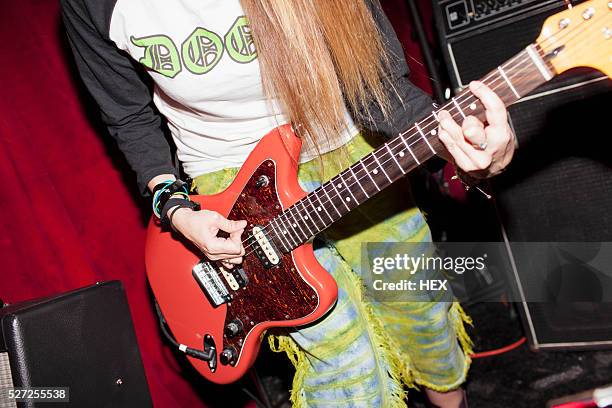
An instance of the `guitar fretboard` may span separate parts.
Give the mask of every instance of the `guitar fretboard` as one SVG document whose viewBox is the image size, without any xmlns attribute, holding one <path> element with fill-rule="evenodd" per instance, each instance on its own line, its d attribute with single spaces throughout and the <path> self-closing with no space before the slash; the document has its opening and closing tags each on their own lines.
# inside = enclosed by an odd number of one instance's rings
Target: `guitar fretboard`
<svg viewBox="0 0 612 408">
<path fill-rule="evenodd" d="M 266 228 L 276 244 L 286 252 L 304 243 L 328 227 L 349 212 L 443 150 L 443 146 L 437 136 L 439 123 L 438 116 L 441 110 L 448 111 L 459 124 L 468 116 L 474 116 L 482 120 L 486 120 L 485 110 L 479 99 L 466 89 L 453 98 L 443 106 L 437 107 L 432 113 L 372 152 L 297 202 L 271 221 Z M 524 50 L 488 74 L 480 81 L 492 89 L 502 100 L 507 107 L 553 77 L 553 70 L 546 62 L 546 57 L 537 45 L 531 45 Z"/>
</svg>

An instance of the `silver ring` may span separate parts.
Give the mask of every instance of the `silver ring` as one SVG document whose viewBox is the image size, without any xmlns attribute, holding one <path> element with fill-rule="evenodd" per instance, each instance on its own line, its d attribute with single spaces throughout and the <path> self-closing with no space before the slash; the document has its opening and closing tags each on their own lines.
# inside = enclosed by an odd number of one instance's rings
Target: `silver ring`
<svg viewBox="0 0 612 408">
<path fill-rule="evenodd" d="M 485 142 L 478 144 L 474 144 L 473 147 L 481 151 L 487 150 L 486 149 L 488 145 L 488 144 L 485 140 Z"/>
</svg>

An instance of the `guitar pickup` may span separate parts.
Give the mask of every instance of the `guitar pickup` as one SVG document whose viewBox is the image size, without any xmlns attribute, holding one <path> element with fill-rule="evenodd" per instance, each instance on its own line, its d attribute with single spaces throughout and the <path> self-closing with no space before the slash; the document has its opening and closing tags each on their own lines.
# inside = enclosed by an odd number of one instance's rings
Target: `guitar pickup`
<svg viewBox="0 0 612 408">
<path fill-rule="evenodd" d="M 220 262 L 218 265 L 221 272 L 227 283 L 231 289 L 235 291 L 243 287 L 248 283 L 248 279 L 243 269 L 239 266 L 235 266 L 234 268 L 230 269 L 225 268 Z"/>
<path fill-rule="evenodd" d="M 281 258 L 280 253 L 271 239 L 263 228 L 259 226 L 255 226 L 252 230 L 252 236 L 255 241 L 254 245 L 255 247 L 254 251 L 256 255 L 262 263 L 265 268 L 268 269 L 273 267 L 279 264 Z"/>
<path fill-rule="evenodd" d="M 206 261 L 202 261 L 194 266 L 192 270 L 192 275 L 200 287 L 204 292 L 213 306 L 214 308 L 231 301 L 231 296 L 227 288 L 220 278 L 214 265 Z"/>
</svg>

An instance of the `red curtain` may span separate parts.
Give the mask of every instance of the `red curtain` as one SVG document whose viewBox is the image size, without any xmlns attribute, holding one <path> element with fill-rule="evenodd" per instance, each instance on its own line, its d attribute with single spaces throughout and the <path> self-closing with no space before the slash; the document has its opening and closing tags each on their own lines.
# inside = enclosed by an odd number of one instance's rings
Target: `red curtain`
<svg viewBox="0 0 612 408">
<path fill-rule="evenodd" d="M 119 279 L 125 286 L 151 392 L 157 407 L 242 406 L 235 398 L 239 386 L 215 387 L 205 382 L 173 355 L 169 348 L 163 345 L 154 316 L 144 274 L 143 247 L 148 203 L 137 195 L 135 180 L 113 143 L 108 140 L 89 96 L 82 89 L 73 67 L 60 22 L 58 2 L 41 0 L 3 1 L 0 29 L 3 47 L 0 66 L 0 189 L 0 256 L 3 266 L 0 270 L 0 297 L 11 303 L 70 290 L 100 281 Z M 406 28 L 408 18 L 402 1 L 391 0 L 384 5 L 394 9 L 393 18 L 413 57 L 420 59 Z M 411 59 L 415 82 L 427 88 L 428 82 L 424 69 Z"/>
</svg>

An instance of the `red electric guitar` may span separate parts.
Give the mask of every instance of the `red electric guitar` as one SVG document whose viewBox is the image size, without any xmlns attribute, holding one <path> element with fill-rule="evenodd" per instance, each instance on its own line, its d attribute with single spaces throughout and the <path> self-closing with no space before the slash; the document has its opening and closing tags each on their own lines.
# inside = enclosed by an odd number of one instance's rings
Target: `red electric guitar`
<svg viewBox="0 0 612 408">
<path fill-rule="evenodd" d="M 436 135 L 438 126 L 436 111 L 362 159 L 308 195 L 298 186 L 296 165 L 302 145 L 289 126 L 280 127 L 264 136 L 242 167 L 233 184 L 217 195 L 192 197 L 204 207 L 235 220 L 245 219 L 249 222 L 243 237 L 247 254 L 242 265 L 227 271 L 217 263 L 208 261 L 201 253 L 176 235 L 161 229 L 155 218 L 150 222 L 146 246 L 146 263 L 149 282 L 166 321 L 181 349 L 188 352 L 189 360 L 202 375 L 213 382 L 222 384 L 232 382 L 244 375 L 254 362 L 266 329 L 274 327 L 293 327 L 313 322 L 325 314 L 334 304 L 337 294 L 337 284 L 316 260 L 309 240 L 356 207 L 425 161 L 444 150 Z M 612 68 L 612 0 L 591 0 L 547 19 L 537 41 L 480 80 L 492 88 L 508 106 L 560 73 L 577 66 L 593 67 L 611 76 Z M 466 89 L 441 108 L 449 111 L 458 122 L 470 114 L 484 119 L 484 110 L 478 99 Z"/>
</svg>

